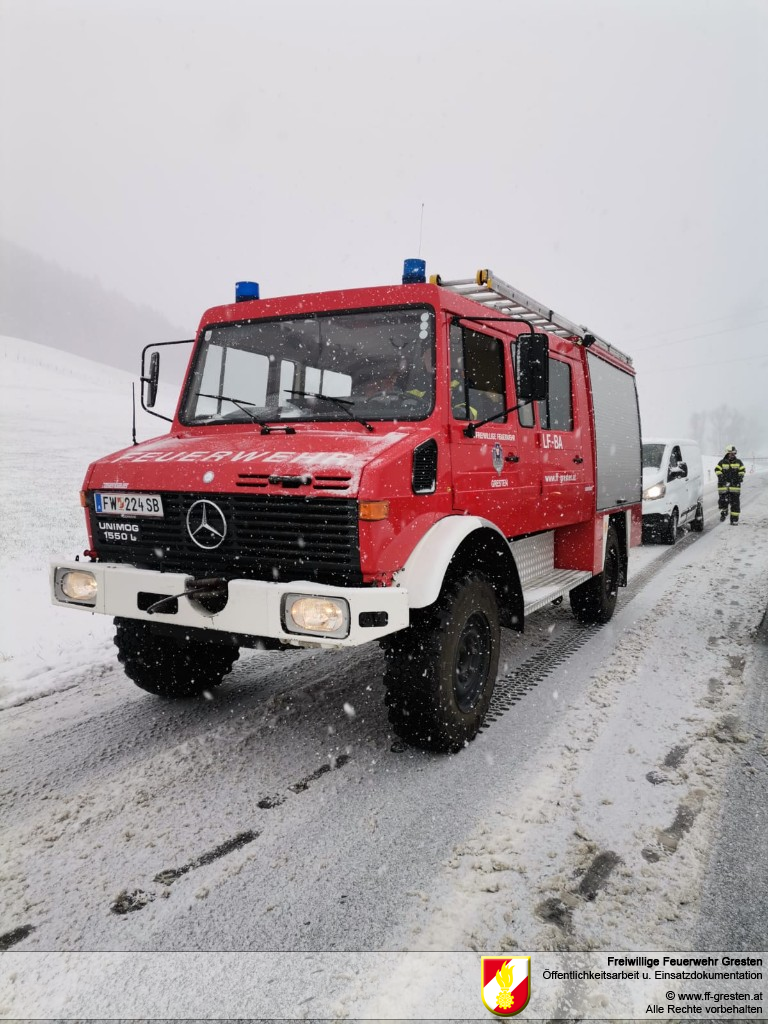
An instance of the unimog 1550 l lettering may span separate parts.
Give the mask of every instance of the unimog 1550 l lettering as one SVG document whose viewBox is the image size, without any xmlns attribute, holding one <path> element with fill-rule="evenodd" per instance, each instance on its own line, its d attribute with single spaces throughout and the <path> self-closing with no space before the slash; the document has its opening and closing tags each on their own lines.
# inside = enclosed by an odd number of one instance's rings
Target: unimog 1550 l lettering
<svg viewBox="0 0 768 1024">
<path fill-rule="evenodd" d="M 377 640 L 384 647 L 386 700 L 393 729 L 406 741 L 432 750 L 455 751 L 476 735 L 488 708 L 497 674 L 501 627 L 522 630 L 529 615 L 567 595 L 580 622 L 606 622 L 613 614 L 618 587 L 626 585 L 629 547 L 640 542 L 642 486 L 640 427 L 634 373 L 630 359 L 598 336 L 549 310 L 485 270 L 465 280 L 426 279 L 424 261 L 406 260 L 402 284 L 260 299 L 258 284 L 239 281 L 234 302 L 203 313 L 170 432 L 95 461 L 87 470 L 82 493 L 89 539 L 86 559 L 51 566 L 52 598 L 59 605 L 114 616 L 118 657 L 137 686 L 164 697 L 191 697 L 220 685 L 244 646 L 343 648 Z M 150 345 L 142 353 L 141 402 L 155 414 L 161 345 Z"/>
</svg>

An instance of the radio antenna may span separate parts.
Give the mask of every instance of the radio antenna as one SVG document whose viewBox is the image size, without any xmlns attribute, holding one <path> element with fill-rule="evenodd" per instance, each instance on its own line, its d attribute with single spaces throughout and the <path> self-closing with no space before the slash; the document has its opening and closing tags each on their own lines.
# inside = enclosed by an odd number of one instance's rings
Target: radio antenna
<svg viewBox="0 0 768 1024">
<path fill-rule="evenodd" d="M 134 446 L 138 444 L 136 437 L 136 412 L 135 389 L 135 382 L 132 382 L 132 441 Z"/>
<path fill-rule="evenodd" d="M 422 238 L 423 232 L 424 204 L 422 201 L 421 208 L 420 226 L 419 239 L 418 256 L 421 257 Z"/>
</svg>

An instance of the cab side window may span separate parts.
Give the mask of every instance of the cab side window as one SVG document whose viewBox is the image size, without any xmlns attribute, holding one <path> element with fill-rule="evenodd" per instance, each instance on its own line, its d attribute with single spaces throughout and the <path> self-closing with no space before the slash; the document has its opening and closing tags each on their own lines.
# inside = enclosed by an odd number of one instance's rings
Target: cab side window
<svg viewBox="0 0 768 1024">
<path fill-rule="evenodd" d="M 550 357 L 549 362 L 549 394 L 548 398 L 537 403 L 539 411 L 539 421 L 542 429 L 565 431 L 573 431 L 573 410 L 570 365 L 566 362 Z"/>
<path fill-rule="evenodd" d="M 451 387 L 451 402 L 454 420 L 482 420 L 502 413 L 507 406 L 506 399 L 503 350 L 501 341 L 453 322 L 450 329 Z"/>
<path fill-rule="evenodd" d="M 670 481 L 686 474 L 681 471 L 683 461 L 681 451 L 679 446 L 674 446 L 671 453 L 667 480 Z"/>
</svg>

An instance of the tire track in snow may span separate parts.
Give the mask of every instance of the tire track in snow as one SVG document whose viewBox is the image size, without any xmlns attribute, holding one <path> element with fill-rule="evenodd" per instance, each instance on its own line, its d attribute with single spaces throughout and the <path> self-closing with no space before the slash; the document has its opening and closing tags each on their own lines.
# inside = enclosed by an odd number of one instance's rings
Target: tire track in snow
<svg viewBox="0 0 768 1024">
<path fill-rule="evenodd" d="M 296 779 L 296 764 L 316 764 L 318 752 L 331 758 L 351 744 L 369 757 L 388 743 L 388 729 L 378 687 L 369 697 L 367 680 L 380 674 L 380 653 L 351 652 L 343 659 L 305 652 L 278 675 L 272 697 L 239 689 L 228 702 L 183 709 L 176 705 L 161 719 L 157 718 L 158 701 L 135 693 L 128 710 L 122 701 L 94 717 L 116 724 L 115 757 L 102 741 L 95 772 L 70 775 L 64 795 L 53 784 L 40 795 L 37 820 L 27 820 L 28 832 L 16 829 L 19 855 L 7 890 L 9 903 L 22 912 L 13 924 L 29 921 L 30 909 L 40 914 L 33 944 L 74 946 L 93 935 L 108 935 L 97 916 L 114 896 L 114 881 L 127 866 L 135 875 L 121 880 L 137 889 L 158 867 L 158 855 L 186 862 L 189 849 L 213 848 L 223 835 L 238 833 L 242 822 L 254 822 L 260 794 L 287 786 Z M 516 806 L 507 823 L 541 843 L 556 835 L 558 819 L 577 820 L 581 801 L 571 786 L 616 701 L 612 691 L 626 684 L 629 670 L 643 657 L 643 634 L 628 631 L 620 663 L 605 671 L 601 688 L 593 687 L 588 708 L 573 714 L 574 735 L 568 737 L 550 794 L 543 785 L 525 820 Z M 558 892 L 567 892 L 603 851 L 614 849 L 582 827 L 583 836 L 568 847 L 567 865 L 534 884 L 538 901 Z M 537 937 L 545 926 L 535 915 L 530 893 L 525 892 L 517 912 L 510 902 L 503 909 L 511 918 L 499 933 L 492 918 L 473 928 L 468 940 L 486 948 L 485 933 L 511 943 L 516 934 Z M 477 870 L 486 898 L 514 891 L 508 879 L 517 869 L 493 830 Z M 83 748 L 69 726 L 56 725 L 60 752 L 74 766 Z M 50 730 L 41 702 L 17 710 L 16 725 L 38 722 Z M 450 768 L 439 759 L 414 755 L 414 765 L 444 775 Z M 71 723 L 86 703 L 70 693 L 57 705 L 56 713 L 68 707 Z M 297 807 L 291 801 L 275 812 L 275 837 Z M 614 900 L 616 885 L 629 885 L 619 866 L 607 886 Z M 348 700 L 357 707 L 357 717 L 349 721 L 340 706 Z M 661 829 L 674 819 L 674 802 L 667 801 Z M 739 612 L 723 608 L 723 624 L 738 623 Z M 236 872 L 247 860 L 234 854 L 228 873 Z M 482 740 L 505 739 L 501 729 L 486 731 Z M 169 920 L 161 915 L 152 919 L 158 935 Z M 568 798 L 556 814 L 550 804 L 565 792 Z M 522 644 L 512 652 L 523 660 L 532 647 Z M 581 929 L 585 907 L 578 906 L 574 918 Z M 133 703 L 143 709 L 128 721 Z M 564 611 L 549 618 L 557 624 L 566 616 Z M 260 666 L 266 683 L 272 666 Z M 681 542 L 669 555 L 686 552 Z M 92 723 L 90 737 L 96 741 L 99 732 Z M 605 632 L 600 629 L 593 638 L 598 645 Z M 550 929 L 549 942 L 563 939 Z M 54 783 L 55 763 L 46 767 Z M 545 649 L 550 640 L 533 637 Z M 190 804 L 186 819 L 177 812 Z M 123 932 L 134 943 L 137 933 Z M 702 771 L 692 757 L 692 771 Z M 66 913 L 72 920 L 61 928 Z"/>
<path fill-rule="evenodd" d="M 14 927 L 32 910 L 37 931 L 32 943 L 55 942 L 45 923 L 99 917 L 94 901 L 115 901 L 114 878 L 125 878 L 127 894 L 145 891 L 143 866 L 156 860 L 156 848 L 184 862 L 184 851 L 195 845 L 216 844 L 229 823 L 255 822 L 265 813 L 258 798 L 265 785 L 300 795 L 332 767 L 342 767 L 349 759 L 345 746 L 365 747 L 370 717 L 377 718 L 376 729 L 386 726 L 385 709 L 376 694 L 376 715 L 372 715 L 373 696 L 366 680 L 352 680 L 326 657 L 324 673 L 315 672 L 301 688 L 283 683 L 267 701 L 255 694 L 251 703 L 259 712 L 248 720 L 245 715 L 221 714 L 215 724 L 189 738 L 169 745 L 173 730 L 164 727 L 164 741 L 113 764 L 95 780 L 87 771 L 70 778 L 66 794 L 55 787 L 56 758 L 49 767 L 52 785 L 31 802 L 21 794 L 13 811 L 16 826 L 3 832 L 7 853 L 2 873 L 6 902 L 0 913 L 0 931 Z M 197 792 L 195 817 L 184 821 L 172 813 L 176 827 L 169 833 L 163 807 L 183 807 L 190 787 Z M 69 874 L 76 868 L 78 887 L 70 880 L 52 883 L 48 880 Z M 301 762 L 317 765 L 318 756 L 327 762 L 300 775 Z M 72 940 L 69 928 L 57 940 L 67 946 Z M 225 873 L 240 870 L 243 860 L 227 868 Z M 297 730 L 306 730 L 299 743 L 294 739 Z M 327 724 L 337 718 L 343 729 Z M 156 703 L 153 698 L 140 699 L 140 703 Z M 66 742 L 67 730 L 58 739 Z"/>
<path fill-rule="evenodd" d="M 214 691 L 214 700 L 166 701 L 140 692 L 125 676 L 116 663 L 100 674 L 96 691 L 86 689 L 93 681 L 83 674 L 80 688 L 60 699 L 59 692 L 4 712 L 5 756 L 0 771 L 0 799 L 4 806 L 1 818 L 7 823 L 28 817 L 30 802 L 76 792 L 85 784 L 94 785 L 181 742 L 196 742 L 228 725 L 234 717 L 270 731 L 275 719 L 286 714 L 292 704 L 300 707 L 303 693 L 328 687 L 328 714 L 339 715 L 339 706 L 334 696 L 338 687 L 346 686 L 352 662 L 365 676 L 367 667 L 381 658 L 378 648 L 353 657 L 351 652 L 325 652 L 307 651 L 261 654 L 239 663 L 228 685 Z M 29 734 L 35 734 L 34 744 L 29 743 Z"/>
</svg>

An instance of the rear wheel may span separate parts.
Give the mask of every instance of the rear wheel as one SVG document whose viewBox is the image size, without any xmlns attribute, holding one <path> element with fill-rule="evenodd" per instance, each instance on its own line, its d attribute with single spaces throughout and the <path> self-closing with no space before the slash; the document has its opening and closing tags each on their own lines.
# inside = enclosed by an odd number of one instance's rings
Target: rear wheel
<svg viewBox="0 0 768 1024">
<path fill-rule="evenodd" d="M 618 540 L 615 528 L 610 526 L 607 533 L 604 566 L 603 572 L 570 591 L 569 596 L 573 613 L 581 623 L 607 623 L 613 615 L 617 599 L 620 570 L 620 557 Z"/>
<path fill-rule="evenodd" d="M 498 667 L 500 639 L 499 614 L 494 589 L 484 576 L 473 574 L 445 585 L 437 602 L 429 608 L 415 613 L 410 627 L 386 639 L 383 644 L 386 658 L 385 681 L 390 722 L 399 736 L 408 742 L 424 749 L 445 752 L 457 751 L 475 737 L 483 722 L 491 699 Z"/>
<path fill-rule="evenodd" d="M 203 642 L 191 638 L 181 629 L 177 635 L 156 634 L 149 623 L 137 620 L 115 618 L 116 633 L 114 640 L 118 650 L 118 659 L 123 665 L 126 674 L 139 688 L 156 695 L 171 698 L 190 698 L 219 685 L 239 656 L 239 647 Z"/>
<path fill-rule="evenodd" d="M 699 533 L 703 532 L 704 528 L 704 518 L 702 501 L 697 504 L 695 516 L 690 526 L 691 531 Z"/>
</svg>

